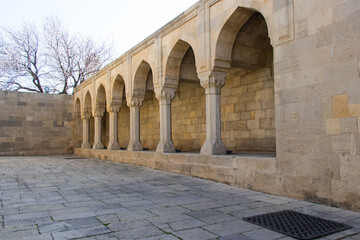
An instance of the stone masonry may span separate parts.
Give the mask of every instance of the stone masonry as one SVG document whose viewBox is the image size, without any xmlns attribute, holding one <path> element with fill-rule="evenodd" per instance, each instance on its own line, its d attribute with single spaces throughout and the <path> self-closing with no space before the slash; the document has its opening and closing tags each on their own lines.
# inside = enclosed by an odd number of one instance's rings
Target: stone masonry
<svg viewBox="0 0 360 240">
<path fill-rule="evenodd" d="M 360 69 L 359 65 L 360 51 L 360 3 L 356 0 L 301 0 L 202 0 L 117 59 L 75 89 L 74 101 L 78 101 L 83 121 L 83 151 L 76 150 L 78 154 L 93 155 L 118 161 L 130 158 L 123 152 L 113 153 L 109 150 L 119 149 L 118 141 L 128 141 L 127 152 L 141 151 L 144 147 L 157 152 L 146 156 L 142 163 L 135 159 L 129 161 L 161 169 L 169 169 L 163 164 L 155 165 L 151 161 L 162 161 L 161 154 L 176 152 L 200 152 L 200 156 L 218 155 L 223 156 L 222 170 L 215 175 L 205 170 L 213 168 L 211 160 L 201 164 L 201 176 L 247 187 L 256 186 L 256 190 L 343 206 L 350 209 L 360 210 L 360 94 Z M 269 154 L 270 161 L 274 161 L 274 169 L 268 169 L 272 174 L 263 174 L 260 169 L 253 172 L 239 171 L 225 155 L 227 151 L 234 153 L 255 152 L 260 155 Z M 129 138 L 119 140 L 116 130 L 111 130 L 115 120 L 121 123 L 123 116 L 117 115 L 108 121 L 110 133 L 101 133 L 97 118 L 124 101 L 130 109 L 123 121 L 130 119 Z M 184 160 L 178 172 L 193 175 L 199 174 L 188 169 L 196 168 L 185 154 L 176 159 L 169 159 L 170 162 Z M 153 113 L 147 112 L 149 98 L 144 94 L 149 90 L 153 91 L 152 103 L 159 106 L 151 106 Z M 99 144 L 100 135 L 109 136 L 105 140 L 112 143 L 106 150 L 98 151 L 105 144 Z M 255 157 L 244 165 L 245 170 L 260 165 Z M 89 134 L 88 118 L 95 118 L 94 127 Z M 89 136 L 93 134 L 95 141 L 90 143 Z M 255 184 L 260 181 L 271 185 Z M 106 99 L 101 98 L 106 93 Z"/>
<path fill-rule="evenodd" d="M 354 228 L 321 238 L 325 240 L 337 239 L 360 240 L 360 213 L 299 200 L 266 194 L 192 177 L 184 176 L 126 164 L 95 159 L 80 158 L 73 155 L 65 156 L 19 157 L 0 157 L 0 189 L 1 199 L 0 218 L 1 240 L 61 240 L 70 239 L 93 240 L 128 240 L 132 239 L 151 240 L 240 240 L 273 240 L 277 239 L 288 240 L 293 239 L 282 234 L 245 222 L 242 217 L 288 209 L 348 224 Z"/>
<path fill-rule="evenodd" d="M 9 155 L 36 155 L 65 154 L 72 153 L 74 144 L 73 140 L 76 134 L 73 130 L 74 126 L 73 118 L 74 110 L 71 96 L 42 94 L 28 93 L 22 93 L 0 92 L 0 156 Z"/>
<path fill-rule="evenodd" d="M 184 174 L 217 180 L 235 185 L 284 196 L 315 201 L 360 211 L 360 2 L 355 0 L 201 0 L 190 8 L 121 56 L 76 88 L 72 99 L 68 101 L 69 97 L 1 93 L 1 154 L 37 154 L 64 153 L 73 148 L 76 154 L 129 163 Z"/>
</svg>

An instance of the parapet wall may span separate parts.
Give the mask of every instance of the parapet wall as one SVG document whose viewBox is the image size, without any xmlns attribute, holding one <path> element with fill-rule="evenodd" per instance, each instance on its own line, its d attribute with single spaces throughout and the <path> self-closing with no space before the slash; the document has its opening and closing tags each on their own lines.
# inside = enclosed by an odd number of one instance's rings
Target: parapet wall
<svg viewBox="0 0 360 240">
<path fill-rule="evenodd" d="M 73 97 L 65 95 L 36 94 L 34 93 L 17 93 L 0 91 L 0 156 L 19 155 L 46 155 L 67 154 L 72 153 L 73 125 Z"/>
</svg>

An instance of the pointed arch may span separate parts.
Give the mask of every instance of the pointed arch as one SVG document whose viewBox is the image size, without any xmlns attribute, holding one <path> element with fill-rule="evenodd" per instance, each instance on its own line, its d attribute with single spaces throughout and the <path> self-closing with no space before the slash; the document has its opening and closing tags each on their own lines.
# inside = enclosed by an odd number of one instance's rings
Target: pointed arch
<svg viewBox="0 0 360 240">
<path fill-rule="evenodd" d="M 78 118 L 80 117 L 81 113 L 81 106 L 79 97 L 77 97 L 75 101 L 74 112 L 75 117 Z"/>
<path fill-rule="evenodd" d="M 213 66 L 214 69 L 221 68 L 230 69 L 230 65 L 232 53 L 233 45 L 237 35 L 243 25 L 247 22 L 254 12 L 252 10 L 240 7 L 237 7 L 232 14 L 224 24 L 220 32 L 216 42 L 215 52 L 215 56 Z"/>
<path fill-rule="evenodd" d="M 191 47 L 190 44 L 184 41 L 179 39 L 175 44 L 172 49 L 168 57 L 165 68 L 165 84 L 179 85 L 178 84 L 180 76 L 180 71 L 182 62 L 185 55 Z"/>
<path fill-rule="evenodd" d="M 97 90 L 96 97 L 96 107 L 95 111 L 98 111 L 102 113 L 106 110 L 106 92 L 105 87 L 101 84 L 100 84 Z"/>
<path fill-rule="evenodd" d="M 86 113 L 91 114 L 92 112 L 92 104 L 91 95 L 89 91 L 88 90 L 85 96 L 84 107 L 84 113 Z"/>
<path fill-rule="evenodd" d="M 153 72 L 152 71 L 151 67 L 148 62 L 147 62 L 143 60 L 138 67 L 135 73 L 134 80 L 134 95 L 139 95 L 144 96 L 145 94 L 147 83 L 148 77 L 149 79 L 149 74 Z"/>
<path fill-rule="evenodd" d="M 116 77 L 112 86 L 112 102 L 121 103 L 122 101 L 125 96 L 125 82 L 122 76 L 118 74 Z"/>
</svg>

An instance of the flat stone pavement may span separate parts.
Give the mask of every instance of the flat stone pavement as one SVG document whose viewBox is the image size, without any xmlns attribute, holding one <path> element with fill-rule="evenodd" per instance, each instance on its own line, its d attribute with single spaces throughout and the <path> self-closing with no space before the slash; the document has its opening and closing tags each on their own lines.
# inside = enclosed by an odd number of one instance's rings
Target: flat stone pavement
<svg viewBox="0 0 360 240">
<path fill-rule="evenodd" d="M 159 239 L 163 240 L 182 239 L 200 240 L 205 239 L 239 240 L 252 239 L 293 239 L 286 236 L 243 221 L 242 217 L 281 210 L 290 209 L 349 224 L 355 228 L 328 236 L 321 239 L 360 239 L 360 213 L 292 199 L 242 189 L 211 181 L 154 170 L 136 166 L 95 159 L 83 159 L 76 156 L 48 156 L 44 157 L 0 157 L 0 196 L 1 200 L 0 217 L 0 239 L 109 239 Z"/>
</svg>

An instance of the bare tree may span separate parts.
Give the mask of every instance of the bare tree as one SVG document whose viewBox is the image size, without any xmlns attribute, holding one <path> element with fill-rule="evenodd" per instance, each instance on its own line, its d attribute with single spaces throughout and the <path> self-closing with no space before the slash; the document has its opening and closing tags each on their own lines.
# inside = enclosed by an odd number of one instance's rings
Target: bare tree
<svg viewBox="0 0 360 240">
<path fill-rule="evenodd" d="M 34 25 L 28 24 L 30 25 L 23 25 L 21 28 L 13 30 L 8 29 L 4 29 L 4 34 L 0 39 L 1 43 L 0 54 L 0 62 L 1 74 L 0 82 L 2 90 L 11 90 L 13 91 L 24 90 L 36 92 L 43 92 L 41 78 L 47 74 L 43 71 L 46 63 L 46 57 L 39 52 L 39 35 Z"/>
<path fill-rule="evenodd" d="M 111 45 L 105 42 L 97 44 L 89 37 L 85 37 L 78 34 L 70 34 L 66 27 L 58 17 L 49 17 L 44 21 L 42 35 L 39 35 L 35 25 L 28 24 L 17 30 L 4 29 L 4 36 L 0 37 L 0 88 L 4 90 L 11 90 L 16 91 L 23 90 L 41 92 L 46 88 L 52 93 L 68 94 L 73 92 L 73 89 L 90 76 L 99 70 L 111 58 Z"/>
</svg>

